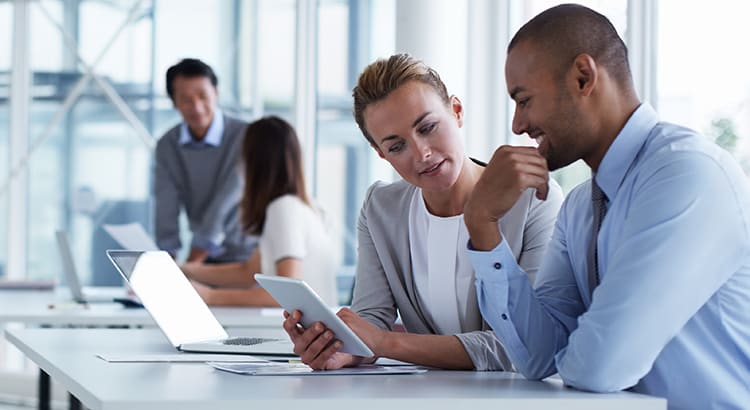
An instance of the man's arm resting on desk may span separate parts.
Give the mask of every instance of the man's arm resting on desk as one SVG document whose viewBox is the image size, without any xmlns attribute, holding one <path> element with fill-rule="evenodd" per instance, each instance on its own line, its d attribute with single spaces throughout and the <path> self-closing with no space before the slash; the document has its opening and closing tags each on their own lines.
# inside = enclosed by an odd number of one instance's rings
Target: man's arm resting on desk
<svg viewBox="0 0 750 410">
<path fill-rule="evenodd" d="M 550 301 L 546 303 L 533 289 L 526 273 L 521 270 L 506 242 L 502 242 L 490 252 L 468 251 L 476 273 L 476 282 L 479 305 L 484 318 L 491 326 L 502 343 L 508 356 L 519 372 L 529 379 L 539 380 L 556 373 L 554 356 L 566 344 L 569 333 L 576 325 L 576 317 L 582 312 L 583 307 L 569 263 L 559 249 L 561 244 L 555 242 L 558 229 L 557 225 L 536 281 L 541 285 L 541 295 Z M 553 306 L 552 301 L 560 302 L 558 306 Z"/>
</svg>

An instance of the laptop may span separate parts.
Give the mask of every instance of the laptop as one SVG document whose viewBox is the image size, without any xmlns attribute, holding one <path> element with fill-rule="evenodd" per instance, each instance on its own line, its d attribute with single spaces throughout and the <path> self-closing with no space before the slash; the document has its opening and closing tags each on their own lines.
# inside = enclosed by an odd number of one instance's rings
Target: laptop
<svg viewBox="0 0 750 410">
<path fill-rule="evenodd" d="M 71 293 L 72 299 L 76 302 L 81 304 L 100 303 L 111 303 L 115 302 L 123 304 L 126 307 L 143 307 L 137 299 L 130 297 L 126 297 L 123 289 L 121 297 L 114 297 L 111 290 L 98 294 L 94 292 L 85 292 L 81 284 L 73 257 L 71 247 L 66 234 L 64 231 L 58 230 L 55 234 L 62 265 L 62 270 L 65 281 Z"/>
<path fill-rule="evenodd" d="M 107 250 L 107 255 L 170 342 L 177 350 L 188 352 L 296 356 L 293 351 L 293 345 L 289 339 L 272 339 L 248 337 L 230 337 L 172 258 L 166 251 L 143 251 Z"/>
</svg>

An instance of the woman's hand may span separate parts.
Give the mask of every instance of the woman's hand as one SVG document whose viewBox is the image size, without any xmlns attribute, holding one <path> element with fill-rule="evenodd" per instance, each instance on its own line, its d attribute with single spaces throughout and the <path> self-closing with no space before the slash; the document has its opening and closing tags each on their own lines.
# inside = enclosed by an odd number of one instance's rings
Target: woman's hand
<svg viewBox="0 0 750 410">
<path fill-rule="evenodd" d="M 327 370 L 338 369 L 347 366 L 355 366 L 361 362 L 362 358 L 338 351 L 342 345 L 341 341 L 334 339 L 333 332 L 325 327 L 321 322 L 317 322 L 305 330 L 299 322 L 302 316 L 300 311 L 296 310 L 291 314 L 284 311 L 285 320 L 282 325 L 294 344 L 294 353 L 301 357 L 302 362 L 317 370 Z"/>
<path fill-rule="evenodd" d="M 347 326 L 349 326 L 360 339 L 372 350 L 376 357 L 384 356 L 389 332 L 373 325 L 365 320 L 349 308 L 342 308 L 337 314 Z"/>
</svg>

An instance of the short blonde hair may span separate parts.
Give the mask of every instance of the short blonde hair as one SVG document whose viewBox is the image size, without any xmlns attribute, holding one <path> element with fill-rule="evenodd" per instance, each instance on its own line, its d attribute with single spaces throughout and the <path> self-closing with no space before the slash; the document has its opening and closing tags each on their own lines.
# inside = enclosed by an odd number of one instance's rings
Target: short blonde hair
<svg viewBox="0 0 750 410">
<path fill-rule="evenodd" d="M 428 66 L 422 61 L 417 59 L 406 53 L 392 55 L 386 59 L 379 59 L 367 66 L 360 75 L 357 84 L 353 90 L 353 108 L 355 120 L 362 133 L 372 146 L 377 145 L 365 128 L 364 111 L 370 105 L 384 99 L 392 92 L 407 82 L 416 81 L 428 85 L 434 89 L 446 105 L 450 105 L 450 98 L 445 85 L 436 71 Z"/>
</svg>

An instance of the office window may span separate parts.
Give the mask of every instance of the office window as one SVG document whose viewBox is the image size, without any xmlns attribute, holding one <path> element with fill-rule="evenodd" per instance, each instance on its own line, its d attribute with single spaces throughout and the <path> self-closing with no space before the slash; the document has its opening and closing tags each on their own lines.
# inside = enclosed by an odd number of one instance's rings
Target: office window
<svg viewBox="0 0 750 410">
<path fill-rule="evenodd" d="M 116 245 L 100 227 L 106 223 L 140 222 L 149 225 L 149 204 L 148 179 L 152 141 L 146 127 L 155 119 L 151 102 L 151 7 L 136 6 L 136 1 L 94 2 L 40 1 L 30 7 L 30 64 L 32 73 L 29 142 L 39 147 L 31 153 L 28 170 L 28 248 L 27 279 L 55 279 L 59 266 L 53 233 L 55 229 L 63 229 L 69 232 L 77 265 L 86 282 L 99 285 L 115 285 L 121 283 L 102 251 Z M 91 67 L 97 78 L 88 74 L 86 66 Z"/>
<path fill-rule="evenodd" d="M 604 15 L 613 23 L 621 38 L 626 39 L 627 21 L 627 0 L 584 0 L 576 2 L 592 9 Z M 590 177 L 590 170 L 584 162 L 580 160 L 564 168 L 554 172 L 553 176 L 563 189 L 565 195 L 573 188 Z M 554 0 L 533 0 L 520 2 L 520 13 L 522 17 L 512 28 L 511 32 L 515 33 L 525 22 L 546 9 L 565 2 Z M 525 135 L 511 135 L 510 144 L 527 145 L 532 145 L 533 141 Z"/>
<path fill-rule="evenodd" d="M 28 186 L 28 250 L 26 276 L 30 279 L 53 279 L 58 264 L 53 236 L 54 229 L 65 229 L 70 233 L 75 259 L 85 282 L 96 285 L 119 284 L 119 277 L 104 256 L 103 249 L 117 245 L 100 228 L 105 223 L 141 222 L 150 231 L 152 222 L 150 195 L 153 145 L 162 134 L 181 120 L 165 92 L 165 72 L 168 67 L 185 57 L 199 58 L 211 65 L 219 78 L 220 106 L 228 113 L 248 120 L 264 112 L 290 117 L 294 88 L 294 36 L 296 5 L 294 0 L 273 1 L 269 0 L 210 3 L 201 0 L 119 1 L 93 1 L 79 2 L 49 0 L 36 2 L 30 5 L 29 50 L 33 86 L 31 94 L 29 144 L 39 143 L 30 159 Z M 102 56 L 93 69 L 100 81 L 88 77 L 86 67 L 77 60 L 77 54 L 89 66 Z M 0 125 L 7 125 L 7 98 L 0 101 Z M 10 21 L 12 9 L 10 3 L 0 3 L 0 17 Z M 0 156 L 8 150 L 4 134 L 0 138 Z M 1 45 L 0 64 L 8 59 L 2 53 L 12 48 Z M 2 24 L 0 30 L 12 30 L 12 24 Z M 0 210 L 8 203 L 1 197 Z M 0 226 L 5 223 L 3 211 Z"/>
<path fill-rule="evenodd" d="M 750 85 L 750 56 L 738 42 L 750 37 L 750 28 L 745 20 L 750 13 L 750 3 L 727 0 L 719 0 L 712 2 L 686 2 L 667 0 L 658 3 L 658 15 L 657 110 L 663 120 L 686 126 L 702 133 L 736 156 L 747 173 L 750 169 Z"/>
<path fill-rule="evenodd" d="M 387 56 L 392 53 L 395 45 L 395 3 L 391 1 L 322 0 L 318 3 L 317 64 L 317 131 L 315 196 L 327 212 L 327 218 L 333 229 L 343 265 L 340 280 L 340 301 L 348 300 L 348 286 L 356 260 L 356 226 L 365 191 L 375 179 L 392 179 L 392 173 L 382 169 L 388 164 L 381 164 L 353 120 L 351 92 L 362 69 L 377 57 Z"/>
<path fill-rule="evenodd" d="M 10 106 L 9 102 L 10 86 L 10 75 L 12 52 L 13 9 L 11 2 L 2 2 L 0 6 L 0 165 L 0 180 L 0 188 L 2 190 L 8 179 L 11 162 L 9 156 L 9 139 L 10 123 L 9 116 Z M 0 191 L 0 279 L 6 275 L 7 246 L 7 220 L 9 195 L 6 189 L 5 191 Z"/>
<path fill-rule="evenodd" d="M 258 60 L 255 64 L 259 72 L 259 90 L 263 104 L 262 113 L 271 114 L 279 115 L 291 121 L 292 109 L 294 94 L 296 31 L 296 2 L 292 0 L 259 0 L 257 25 L 258 29 Z"/>
</svg>

